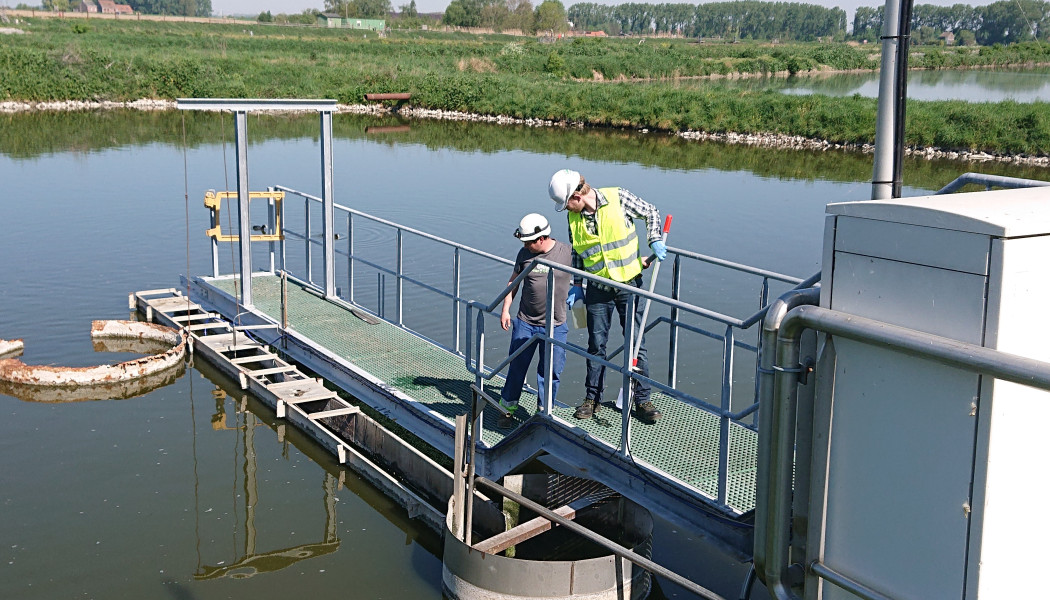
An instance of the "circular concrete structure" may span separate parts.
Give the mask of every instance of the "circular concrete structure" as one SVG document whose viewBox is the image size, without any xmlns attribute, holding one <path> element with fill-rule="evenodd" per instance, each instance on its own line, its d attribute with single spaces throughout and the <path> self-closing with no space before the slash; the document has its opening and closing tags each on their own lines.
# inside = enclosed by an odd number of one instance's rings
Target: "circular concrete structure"
<svg viewBox="0 0 1050 600">
<path fill-rule="evenodd" d="M 475 499 L 473 548 L 454 536 L 452 529 L 453 503 L 450 499 L 446 522 L 443 564 L 443 591 L 453 600 L 578 599 L 586 600 L 643 599 L 649 594 L 651 583 L 649 573 L 577 534 L 558 527 L 516 545 L 513 559 L 501 553 L 491 554 L 477 549 L 485 540 L 507 530 L 499 507 Z M 653 523 L 651 515 L 646 509 L 595 482 L 561 475 L 523 475 L 521 494 L 553 510 L 564 505 L 583 506 L 576 513 L 575 522 L 650 559 Z M 519 522 L 524 523 L 537 515 L 522 507 Z"/>
</svg>

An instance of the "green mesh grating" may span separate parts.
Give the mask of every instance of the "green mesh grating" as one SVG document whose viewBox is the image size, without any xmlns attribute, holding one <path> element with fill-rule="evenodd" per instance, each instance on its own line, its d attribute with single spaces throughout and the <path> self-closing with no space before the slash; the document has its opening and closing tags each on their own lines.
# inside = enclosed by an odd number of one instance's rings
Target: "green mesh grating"
<svg viewBox="0 0 1050 600">
<path fill-rule="evenodd" d="M 389 323 L 369 325 L 348 311 L 317 296 L 290 282 L 288 288 L 288 319 L 291 328 L 340 357 L 360 367 L 376 378 L 393 386 L 406 395 L 426 405 L 453 424 L 456 416 L 466 413 L 471 399 L 471 384 L 475 380 L 467 371 L 461 358 Z M 280 310 L 280 278 L 273 276 L 254 276 L 252 294 L 256 309 L 279 320 Z M 499 416 L 495 411 L 485 411 L 483 440 L 491 446 L 497 444 L 507 436 L 495 427 Z M 532 415 L 526 406 L 537 404 L 526 392 L 515 416 L 523 421 Z M 234 280 L 225 279 L 209 281 L 212 285 L 232 295 Z M 502 382 L 486 383 L 486 391 L 498 397 Z"/>
<path fill-rule="evenodd" d="M 465 413 L 470 402 L 473 377 L 467 373 L 463 359 L 388 323 L 369 325 L 344 309 L 289 282 L 288 289 L 288 317 L 291 328 L 342 358 L 351 362 L 454 423 L 454 417 Z M 714 415 L 656 392 L 652 398 L 664 415 L 655 425 L 648 425 L 636 420 L 631 425 L 631 450 L 637 458 L 698 489 L 712 498 L 717 498 L 719 421 Z M 734 424 L 730 428 L 730 443 L 727 500 L 728 507 L 742 513 L 754 508 L 757 437 L 755 432 Z M 610 453 L 620 446 L 621 413 L 607 402 L 590 421 L 578 421 L 572 417 L 573 408 L 555 408 L 555 415 L 610 445 Z M 255 276 L 252 280 L 256 309 L 271 316 L 280 315 L 280 278 L 273 276 Z M 491 447 L 507 437 L 496 427 L 497 411 L 485 411 L 484 440 Z M 536 405 L 535 397 L 525 392 L 515 417 L 523 421 L 532 415 L 526 407 Z M 222 279 L 209 282 L 232 295 L 234 279 Z M 501 381 L 486 383 L 486 390 L 498 397 Z"/>
<path fill-rule="evenodd" d="M 719 420 L 709 412 L 671 398 L 655 390 L 651 398 L 664 416 L 654 424 L 649 425 L 633 418 L 630 432 L 632 453 L 635 457 L 696 488 L 713 499 L 717 498 L 718 470 Z M 757 461 L 757 433 L 735 424 L 730 424 L 726 504 L 737 512 L 744 513 L 754 508 Z M 613 448 L 619 448 L 622 423 L 621 413 L 612 402 L 604 402 L 593 419 L 582 421 L 572 418 L 573 408 L 558 408 L 553 412 L 559 417 L 607 443 Z"/>
</svg>

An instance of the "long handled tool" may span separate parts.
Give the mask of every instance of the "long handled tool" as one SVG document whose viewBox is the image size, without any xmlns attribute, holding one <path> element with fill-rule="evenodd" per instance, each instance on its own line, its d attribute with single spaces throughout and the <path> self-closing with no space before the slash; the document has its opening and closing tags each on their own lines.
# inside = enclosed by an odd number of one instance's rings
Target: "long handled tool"
<svg viewBox="0 0 1050 600">
<path fill-rule="evenodd" d="M 640 325 L 636 333 L 634 345 L 631 350 L 631 365 L 633 370 L 637 367 L 638 355 L 643 337 L 651 302 L 651 298 L 646 298 L 644 306 Z M 651 294 L 655 288 L 660 268 L 661 261 L 657 260 L 652 274 L 648 290 Z M 665 219 L 662 235 L 662 241 L 666 242 L 667 237 L 672 219 L 672 215 L 668 214 Z M 622 411 L 624 391 L 621 386 L 616 402 L 616 407 Z M 648 263 L 644 266 L 649 266 L 656 257 L 648 257 Z"/>
</svg>

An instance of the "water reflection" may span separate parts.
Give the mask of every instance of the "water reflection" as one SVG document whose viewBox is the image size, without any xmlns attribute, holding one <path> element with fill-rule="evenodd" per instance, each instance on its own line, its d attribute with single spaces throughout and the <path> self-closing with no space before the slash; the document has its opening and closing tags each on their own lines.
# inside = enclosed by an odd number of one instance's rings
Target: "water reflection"
<svg viewBox="0 0 1050 600">
<path fill-rule="evenodd" d="M 1050 101 L 1050 67 L 1029 69 L 911 70 L 908 77 L 908 97 L 912 100 L 961 100 L 971 102 L 999 102 L 1009 100 L 1025 103 Z M 718 84 L 726 87 L 756 91 L 772 90 L 787 94 L 799 95 L 820 94 L 832 96 L 849 96 L 854 94 L 874 98 L 878 97 L 879 76 L 877 72 L 810 74 L 792 77 L 749 78 L 734 80 L 720 80 Z"/>
<path fill-rule="evenodd" d="M 862 153 L 839 151 L 782 151 L 738 145 L 693 142 L 667 134 L 601 129 L 586 130 L 486 124 L 456 121 L 405 121 L 399 117 L 340 114 L 333 117 L 333 131 L 336 141 L 366 141 L 405 155 L 407 148 L 417 144 L 431 151 L 495 154 L 521 152 L 645 166 L 678 171 L 713 170 L 751 173 L 759 177 L 796 181 L 870 182 L 872 158 Z M 161 144 L 190 149 L 224 144 L 232 171 L 233 128 L 228 118 L 213 113 L 164 111 L 150 112 L 113 110 L 101 111 L 7 114 L 0 115 L 0 125 L 6 134 L 0 138 L 0 154 L 23 160 L 59 153 L 96 153 L 109 149 Z M 316 116 L 279 115 L 253 115 L 249 117 L 250 149 L 272 142 L 317 139 Z M 960 170 L 960 164 L 905 157 L 908 185 L 935 191 L 950 182 Z M 1044 169 L 995 163 L 981 165 L 981 173 L 1037 178 Z M 774 79 L 738 80 L 733 86 L 810 85 L 812 78 Z M 853 87 L 852 74 L 829 76 L 827 85 Z M 407 160 L 390 166 L 404 175 L 416 171 L 417 165 Z M 376 136 L 375 129 L 389 129 L 391 133 Z M 929 76 L 944 76 L 944 72 L 932 72 Z"/>
<path fill-rule="evenodd" d="M 234 515 L 234 523 L 226 523 L 220 518 L 209 519 L 212 508 L 204 498 L 215 497 L 216 490 L 205 489 L 195 474 L 194 494 L 197 565 L 192 577 L 197 581 L 226 579 L 243 580 L 259 575 L 278 572 L 303 562 L 334 554 L 342 548 L 341 529 L 345 531 L 338 516 L 339 492 L 365 500 L 405 533 L 405 545 L 422 544 L 436 559 L 440 551 L 440 538 L 414 521 L 389 499 L 342 466 L 335 463 L 331 455 L 301 431 L 276 419 L 275 414 L 263 403 L 235 388 L 235 383 L 206 362 L 198 361 L 193 365 L 212 385 L 209 391 L 212 403 L 208 418 L 210 431 L 234 436 L 234 493 L 228 512 Z M 322 467 L 297 486 L 301 489 L 320 483 L 320 497 L 310 494 L 315 500 L 287 507 L 276 518 L 264 519 L 265 514 L 274 512 L 270 498 L 282 504 L 284 495 L 267 468 L 260 466 L 260 460 L 269 450 L 256 451 L 259 444 L 271 450 L 275 440 L 282 456 L 288 458 L 293 448 Z M 259 540 L 286 542 L 303 531 L 293 531 L 288 535 L 286 523 L 309 521 L 305 543 L 266 549 Z M 218 546 L 208 541 L 229 538 L 240 541 L 236 548 L 214 553 Z M 199 457 L 196 450 L 197 422 L 194 418 L 194 462 L 213 462 L 220 457 L 211 454 Z M 362 550 L 351 543 L 349 550 L 352 554 L 341 560 L 357 560 Z M 202 556 L 202 546 L 213 551 L 208 562 Z M 195 412 L 195 399 L 190 397 Z"/>
<path fill-rule="evenodd" d="M 223 561 L 215 565 L 201 565 L 199 560 L 194 579 L 205 580 L 227 577 L 234 579 L 242 579 L 287 568 L 298 562 L 332 553 L 339 549 L 340 541 L 337 534 L 336 495 L 337 479 L 331 473 L 323 472 L 323 505 L 325 513 L 325 522 L 320 541 L 260 552 L 257 547 L 258 532 L 256 528 L 255 515 L 256 507 L 259 503 L 257 458 L 255 448 L 255 428 L 267 425 L 260 421 L 256 415 L 248 411 L 246 398 L 242 399 L 234 409 L 234 403 L 227 403 L 227 393 L 217 385 L 212 391 L 212 396 L 215 400 L 215 411 L 211 417 L 212 430 L 238 431 L 243 469 L 244 548 L 242 554 L 228 562 Z M 238 424 L 231 427 L 225 424 L 232 418 Z M 342 482 L 338 480 L 338 486 L 342 490 Z"/>
</svg>

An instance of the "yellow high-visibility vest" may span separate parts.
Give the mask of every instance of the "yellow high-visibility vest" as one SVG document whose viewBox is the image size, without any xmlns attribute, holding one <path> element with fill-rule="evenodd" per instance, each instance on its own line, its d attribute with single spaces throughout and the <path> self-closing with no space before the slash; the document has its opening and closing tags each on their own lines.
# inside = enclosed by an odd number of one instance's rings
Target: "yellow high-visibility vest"
<svg viewBox="0 0 1050 600">
<path fill-rule="evenodd" d="M 572 234 L 573 248 L 581 258 L 586 271 L 595 275 L 608 278 L 621 283 L 631 281 L 643 271 L 638 255 L 638 241 L 634 223 L 625 219 L 619 198 L 619 187 L 597 189 L 608 200 L 605 205 L 598 208 L 595 215 L 598 233 L 594 235 L 587 230 L 585 219 L 582 214 L 573 212 L 568 213 L 568 220 Z"/>
</svg>

